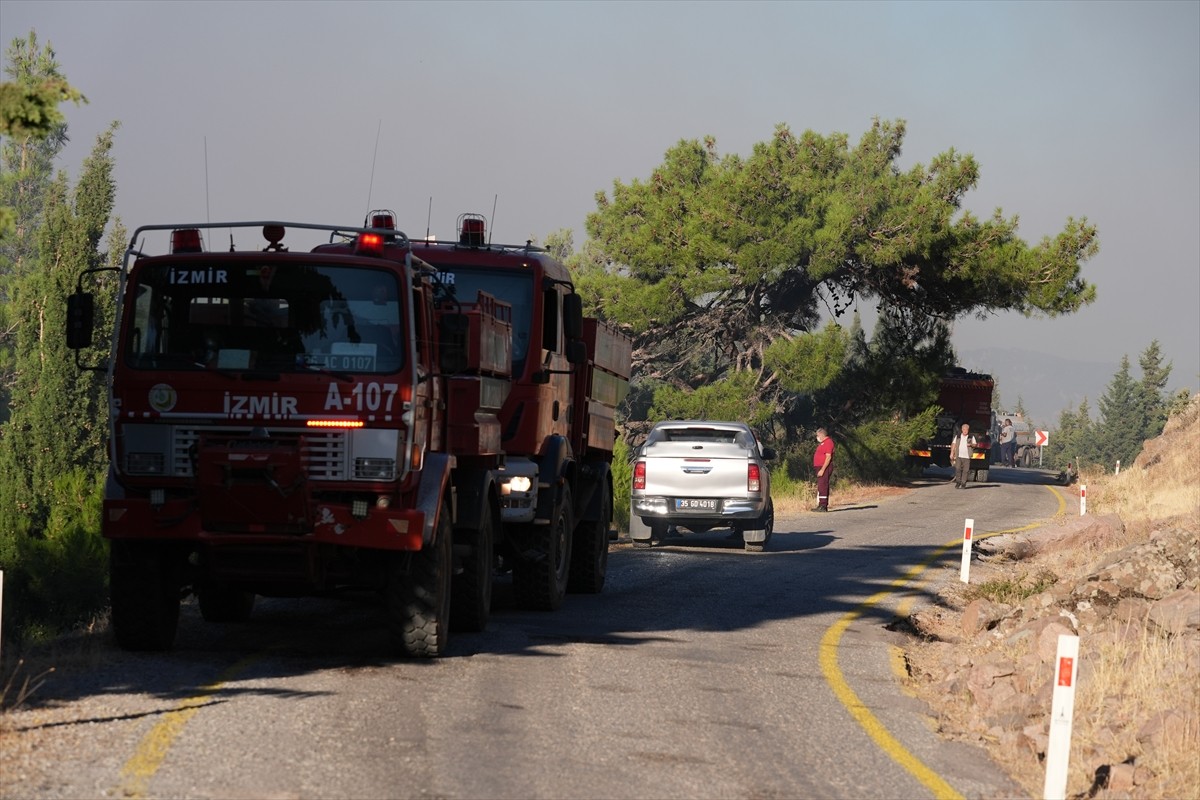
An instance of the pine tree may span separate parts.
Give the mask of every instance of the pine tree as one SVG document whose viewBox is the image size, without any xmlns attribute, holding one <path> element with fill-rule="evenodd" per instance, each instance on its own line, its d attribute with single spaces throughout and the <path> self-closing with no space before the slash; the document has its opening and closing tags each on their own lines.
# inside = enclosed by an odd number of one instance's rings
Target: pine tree
<svg viewBox="0 0 1200 800">
<path fill-rule="evenodd" d="M 46 194 L 52 181 L 53 162 L 68 141 L 66 124 L 56 104 L 63 99 L 83 99 L 66 83 L 51 45 L 39 46 L 36 33 L 32 32 L 27 38 L 15 38 L 5 55 L 9 82 L 5 82 L 1 114 L 4 123 L 0 131 L 5 136 L 0 152 L 0 204 L 5 216 L 0 228 L 0 425 L 8 418 L 8 398 L 14 378 L 15 337 L 18 320 L 11 302 L 13 287 L 36 258 L 39 227 Z"/>
<path fill-rule="evenodd" d="M 1160 435 L 1165 426 L 1168 414 L 1168 405 L 1165 391 L 1172 368 L 1170 362 L 1164 366 L 1158 340 L 1153 340 L 1139 358 L 1139 363 L 1142 373 L 1140 388 L 1143 408 L 1146 416 L 1146 427 L 1142 434 L 1143 441 Z"/>
<path fill-rule="evenodd" d="M 1131 376 L 1128 356 L 1123 356 L 1121 365 L 1098 402 L 1101 417 L 1098 427 L 1097 441 L 1101 462 L 1111 468 L 1118 460 L 1123 464 L 1130 464 L 1142 447 L 1147 426 L 1147 418 L 1141 386 Z"/>
<path fill-rule="evenodd" d="M 1095 463 L 1098 459 L 1095 446 L 1094 425 L 1090 418 L 1089 401 L 1085 397 L 1074 412 L 1064 408 L 1060 413 L 1057 429 L 1052 431 L 1045 453 L 1045 463 L 1052 468 L 1065 469 L 1068 464 L 1074 464 L 1077 471 L 1081 463 L 1088 464 Z"/>
<path fill-rule="evenodd" d="M 65 346 L 66 300 L 83 270 L 109 263 L 100 246 L 114 203 L 112 146 L 115 124 L 98 138 L 91 155 L 85 160 L 77 186 L 72 192 L 63 173 L 50 185 L 38 234 L 38 261 L 14 283 L 10 305 L 16 319 L 15 370 L 10 417 L 0 439 L 0 537 L 26 533 L 44 535 L 51 511 L 55 479 L 76 467 L 99 482 L 105 466 L 106 417 L 102 374 L 77 370 L 73 355 Z M 111 319 L 112 309 L 101 304 L 100 319 Z"/>
</svg>

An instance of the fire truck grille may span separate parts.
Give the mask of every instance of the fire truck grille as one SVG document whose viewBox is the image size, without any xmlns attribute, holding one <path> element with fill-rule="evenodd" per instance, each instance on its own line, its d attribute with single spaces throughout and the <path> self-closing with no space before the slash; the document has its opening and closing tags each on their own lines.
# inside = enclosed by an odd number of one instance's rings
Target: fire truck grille
<svg viewBox="0 0 1200 800">
<path fill-rule="evenodd" d="M 349 469 L 347 461 L 348 439 L 344 430 L 322 430 L 301 432 L 294 429 L 275 429 L 267 428 L 270 439 L 283 442 L 295 442 L 303 435 L 307 445 L 304 454 L 304 466 L 309 479 L 317 481 L 343 481 L 349 479 Z M 194 449 L 202 435 L 213 437 L 227 436 L 231 438 L 250 435 L 250 427 L 203 426 L 199 427 L 176 426 L 173 433 L 172 454 L 172 474 L 177 477 L 191 477 L 194 473 Z"/>
</svg>

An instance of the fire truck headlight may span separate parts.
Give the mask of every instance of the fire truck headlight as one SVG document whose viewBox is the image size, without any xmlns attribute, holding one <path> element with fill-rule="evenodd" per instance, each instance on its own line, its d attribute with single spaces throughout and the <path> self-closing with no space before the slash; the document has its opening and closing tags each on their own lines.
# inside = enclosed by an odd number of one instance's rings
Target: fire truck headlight
<svg viewBox="0 0 1200 800">
<path fill-rule="evenodd" d="M 130 452 L 126 454 L 125 471 L 132 475 L 163 475 L 165 468 L 165 458 L 162 452 Z"/>
<path fill-rule="evenodd" d="M 361 457 L 355 459 L 354 470 L 354 480 L 392 481 L 396 475 L 396 463 L 394 458 L 367 458 Z"/>
<path fill-rule="evenodd" d="M 352 479 L 366 481 L 396 481 L 402 451 L 399 432 L 395 430 L 362 428 L 351 432 L 350 441 L 353 470 Z"/>
<path fill-rule="evenodd" d="M 502 494 L 509 494 L 513 492 L 526 493 L 530 490 L 532 484 L 531 479 L 527 476 L 514 476 L 509 480 L 501 484 L 501 488 Z"/>
</svg>

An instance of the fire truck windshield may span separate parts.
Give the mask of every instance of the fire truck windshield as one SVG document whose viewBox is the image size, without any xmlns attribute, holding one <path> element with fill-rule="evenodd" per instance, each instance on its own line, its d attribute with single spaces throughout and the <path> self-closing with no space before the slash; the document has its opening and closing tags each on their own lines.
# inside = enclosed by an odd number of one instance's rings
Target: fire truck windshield
<svg viewBox="0 0 1200 800">
<path fill-rule="evenodd" d="M 364 268 L 251 262 L 175 261 L 143 265 L 132 273 L 123 352 L 128 366 L 139 369 L 206 369 L 290 372 L 324 369 L 361 373 L 392 373 L 403 367 L 405 348 L 397 278 L 389 271 Z"/>
</svg>

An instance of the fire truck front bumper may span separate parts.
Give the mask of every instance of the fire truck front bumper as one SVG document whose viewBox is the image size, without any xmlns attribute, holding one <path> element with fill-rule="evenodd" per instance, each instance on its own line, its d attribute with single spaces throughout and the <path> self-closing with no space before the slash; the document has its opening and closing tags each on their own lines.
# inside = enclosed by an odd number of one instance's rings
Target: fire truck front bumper
<svg viewBox="0 0 1200 800">
<path fill-rule="evenodd" d="M 195 503 L 188 500 L 169 500 L 157 506 L 138 498 L 105 499 L 103 510 L 102 533 L 108 539 L 136 539 L 202 543 L 217 546 L 224 544 L 326 544 L 369 549 L 404 551 L 422 550 L 425 514 L 419 510 L 370 507 L 363 509 L 344 504 L 315 502 L 305 519 L 296 520 L 285 526 L 261 522 L 225 523 L 216 526 L 206 525 Z"/>
</svg>

